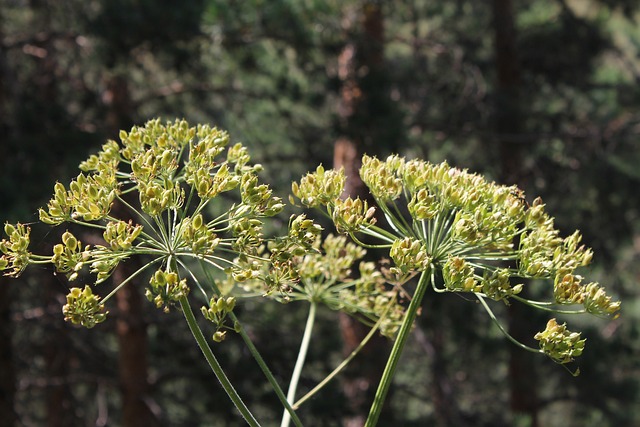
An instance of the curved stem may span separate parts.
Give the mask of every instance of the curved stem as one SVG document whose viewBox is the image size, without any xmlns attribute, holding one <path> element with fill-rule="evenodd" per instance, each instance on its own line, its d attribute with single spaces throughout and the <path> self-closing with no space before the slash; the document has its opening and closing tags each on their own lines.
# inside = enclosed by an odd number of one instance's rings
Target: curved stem
<svg viewBox="0 0 640 427">
<path fill-rule="evenodd" d="M 253 343 L 245 330 L 241 325 L 235 314 L 232 311 L 229 315 L 232 321 L 241 327 L 239 333 L 253 357 L 267 379 L 282 404 L 288 411 L 296 427 L 302 427 L 302 423 L 301 421 L 287 400 L 281 388 L 273 374 Z"/>
<path fill-rule="evenodd" d="M 285 395 L 273 374 L 252 341 L 234 312 L 233 311 L 229 313 L 230 318 L 234 323 L 234 325 L 238 325 L 239 330 L 238 332 L 243 340 L 249 351 L 267 379 L 281 403 L 289 412 L 296 427 L 302 427 L 302 423 L 290 404 L 287 400 Z M 208 270 L 202 266 L 203 271 L 212 288 L 215 295 L 221 295 L 220 291 Z"/>
<path fill-rule="evenodd" d="M 401 355 L 420 307 L 431 276 L 430 267 L 422 271 L 419 281 L 408 309 L 393 346 L 385 368 L 366 422 L 364 427 L 374 427 L 377 423 L 385 400 L 392 382 L 395 371 Z"/>
<path fill-rule="evenodd" d="M 407 231 L 412 230 L 412 228 L 406 220 L 404 216 L 400 211 L 395 201 L 392 200 L 390 204 L 395 212 L 395 215 L 391 215 L 395 218 L 398 219 L 402 227 Z M 411 235 L 406 233 L 405 233 L 405 235 Z M 391 214 L 391 211 L 389 210 L 390 214 Z"/>
<path fill-rule="evenodd" d="M 287 401 L 291 404 L 294 402 L 296 390 L 305 361 L 310 342 L 316 314 L 317 304 L 315 301 L 311 301 L 309 312 L 304 332 L 295 366 L 292 375 L 287 395 Z M 287 409 L 285 409 L 282 416 L 281 427 L 288 427 L 291 419 L 290 415 Z"/>
<path fill-rule="evenodd" d="M 375 225 L 371 225 L 359 230 L 364 234 L 370 235 L 370 236 L 379 238 L 380 239 L 392 243 L 399 238 L 394 234 L 383 228 L 379 227 Z"/>
<path fill-rule="evenodd" d="M 261 426 L 253 416 L 236 391 L 227 377 L 224 371 L 214 355 L 196 320 L 190 305 L 186 296 L 183 296 L 180 300 L 181 307 L 189 328 L 209 365 L 225 391 L 241 414 L 249 425 L 255 427 Z"/>
<path fill-rule="evenodd" d="M 535 353 L 544 354 L 543 350 L 533 348 L 526 345 L 517 340 L 507 332 L 503 326 L 500 323 L 493 312 L 488 305 L 482 296 L 478 294 L 475 294 L 489 315 L 492 320 L 506 337 L 508 339 L 513 343 L 519 347 L 530 352 Z"/>
<path fill-rule="evenodd" d="M 581 314 L 586 313 L 586 309 L 578 309 L 574 310 L 566 309 L 557 309 L 553 307 L 557 304 L 550 302 L 536 301 L 523 298 L 517 295 L 513 295 L 510 297 L 532 307 L 542 310 L 556 313 L 565 314 Z"/>
<path fill-rule="evenodd" d="M 398 220 L 388 208 L 387 204 L 377 201 L 382 211 L 387 222 L 390 226 L 397 234 L 405 236 L 411 235 L 410 231 Z"/>
<path fill-rule="evenodd" d="M 178 258 L 176 258 L 177 263 L 183 268 L 183 270 L 187 272 L 195 283 L 199 290 L 202 294 L 204 298 L 205 302 L 209 300 L 209 298 L 206 292 L 193 272 L 188 267 L 185 263 Z"/>
<path fill-rule="evenodd" d="M 431 266 L 431 276 L 430 280 L 431 286 L 434 291 L 438 293 L 443 293 L 450 292 L 445 288 L 438 288 L 436 284 L 435 277 L 435 268 L 432 263 Z"/>
<path fill-rule="evenodd" d="M 388 244 L 380 244 L 374 245 L 368 244 L 363 242 L 359 239 L 357 237 L 354 233 L 349 233 L 350 237 L 360 246 L 367 249 L 373 249 L 388 248 L 392 245 Z M 362 233 L 365 234 L 369 234 L 367 233 Z"/>
<path fill-rule="evenodd" d="M 154 226 L 147 218 L 144 214 L 140 212 L 123 198 L 118 195 L 117 197 L 118 201 L 128 208 L 129 210 L 137 216 L 144 222 L 158 235 L 159 235 L 158 229 L 157 231 Z"/>
</svg>

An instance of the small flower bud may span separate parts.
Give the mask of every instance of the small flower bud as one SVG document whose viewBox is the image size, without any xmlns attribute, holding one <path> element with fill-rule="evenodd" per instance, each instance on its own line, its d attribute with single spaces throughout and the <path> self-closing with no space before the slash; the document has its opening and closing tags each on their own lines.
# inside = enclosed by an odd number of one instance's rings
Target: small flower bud
<svg viewBox="0 0 640 427">
<path fill-rule="evenodd" d="M 212 341 L 219 342 L 217 343 L 224 341 L 226 337 L 226 331 L 216 331 L 213 335 L 212 339 L 214 340 Z"/>
</svg>

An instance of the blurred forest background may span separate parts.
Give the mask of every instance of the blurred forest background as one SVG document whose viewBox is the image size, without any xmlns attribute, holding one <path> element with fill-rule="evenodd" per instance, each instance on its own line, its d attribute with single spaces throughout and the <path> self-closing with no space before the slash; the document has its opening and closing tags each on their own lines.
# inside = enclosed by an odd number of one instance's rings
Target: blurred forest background
<svg viewBox="0 0 640 427">
<path fill-rule="evenodd" d="M 521 185 L 530 201 L 539 194 L 565 235 L 579 228 L 597 256 L 587 276 L 606 285 L 610 293 L 623 301 L 621 318 L 612 321 L 577 317 L 569 319 L 572 329 L 582 329 L 588 341 L 577 379 L 545 357 L 532 357 L 503 338 L 480 307 L 455 295 L 429 295 L 399 370 L 382 426 L 638 426 L 640 419 L 640 2 L 636 0 L 401 0 L 392 2 L 357 0 L 0 0 L 0 218 L 13 222 L 37 221 L 36 209 L 49 199 L 55 180 L 65 182 L 78 173 L 77 165 L 119 131 L 154 117 L 215 124 L 249 147 L 255 161 L 265 165 L 264 177 L 285 200 L 292 181 L 320 163 L 354 168 L 353 158 L 363 152 L 383 156 L 392 152 L 471 169 L 502 183 Z M 30 270 L 18 280 L 0 278 L 0 425 L 9 426 L 241 426 L 242 422 L 206 365 L 178 311 L 165 315 L 144 300 L 140 287 L 128 287 L 109 308 L 111 319 L 90 331 L 64 324 L 60 310 L 69 285 L 48 270 Z M 308 426 L 357 426 L 370 401 L 389 343 L 374 342 L 347 372 L 299 411 Z M 302 333 L 306 307 L 251 301 L 241 304 L 239 313 L 282 385 L 288 382 Z M 281 414 L 280 405 L 240 340 L 231 338 L 218 348 L 218 355 L 240 393 L 265 425 L 275 425 Z M 353 344 L 350 337 L 361 333 L 353 323 L 327 310 L 312 345 L 301 388 L 308 390 L 337 364 Z M 513 334 L 532 344 L 530 336 L 542 328 L 548 316 L 517 307 L 495 307 Z M 42 248 L 59 239 L 52 233 L 36 235 L 34 242 Z"/>
</svg>

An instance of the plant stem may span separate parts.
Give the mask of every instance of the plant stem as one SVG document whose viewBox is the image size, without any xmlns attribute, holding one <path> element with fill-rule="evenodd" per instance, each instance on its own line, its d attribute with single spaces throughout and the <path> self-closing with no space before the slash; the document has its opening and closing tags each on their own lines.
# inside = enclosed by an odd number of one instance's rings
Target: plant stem
<svg viewBox="0 0 640 427">
<path fill-rule="evenodd" d="M 299 408 L 302 404 L 314 395 L 329 382 L 348 365 L 351 361 L 369 341 L 378 330 L 388 311 L 391 305 L 391 302 L 385 311 L 358 346 L 352 351 L 348 357 L 344 360 L 328 375 L 310 391 L 296 402 L 293 406 L 294 409 Z"/>
<path fill-rule="evenodd" d="M 310 342 L 316 314 L 317 304 L 315 301 L 311 301 L 309 312 L 304 332 L 295 366 L 292 375 L 287 394 L 287 400 L 290 404 L 294 403 L 296 390 L 305 361 Z M 282 416 L 281 427 L 289 427 L 291 417 L 287 409 L 285 409 Z"/>
<path fill-rule="evenodd" d="M 431 272 L 430 271 L 431 267 L 427 267 L 421 274 L 417 286 L 410 304 L 393 346 L 385 368 L 366 422 L 364 427 L 374 427 L 377 423 L 381 412 L 383 404 L 389 391 L 396 368 L 401 355 L 420 307 L 428 285 Z"/>
<path fill-rule="evenodd" d="M 183 296 L 180 300 L 180 304 L 187 323 L 197 343 L 214 373 L 225 391 L 248 424 L 253 427 L 259 427 L 260 425 L 242 400 L 230 382 L 221 366 L 215 357 L 207 341 L 198 325 L 190 305 L 186 296 Z"/>
<path fill-rule="evenodd" d="M 239 320 L 235 314 L 232 311 L 229 315 L 234 324 L 239 326 L 239 331 L 238 331 L 249 351 L 269 382 L 281 403 L 289 412 L 294 423 L 298 427 L 302 427 L 302 423 L 297 415 L 287 400 L 280 386 L 264 360 L 255 346 Z M 203 266 L 203 270 L 211 286 L 214 291 L 215 295 L 222 295 L 218 287 L 217 287 L 213 278 Z M 204 259 L 203 262 L 208 260 Z"/>
<path fill-rule="evenodd" d="M 294 423 L 298 427 L 302 427 L 302 423 L 286 398 L 276 379 L 272 373 L 264 360 L 251 340 L 244 327 L 241 327 L 239 332 L 247 347 L 272 387 L 281 403 L 288 411 Z M 240 325 L 239 321 L 233 312 L 231 312 L 230 316 L 232 320 Z"/>
<path fill-rule="evenodd" d="M 482 296 L 476 293 L 476 296 L 483 306 L 489 315 L 492 320 L 505 336 L 508 339 L 513 343 L 519 347 L 530 352 L 534 353 L 545 354 L 542 350 L 527 346 L 516 339 L 508 333 L 498 320 L 495 315 L 486 302 Z"/>
</svg>

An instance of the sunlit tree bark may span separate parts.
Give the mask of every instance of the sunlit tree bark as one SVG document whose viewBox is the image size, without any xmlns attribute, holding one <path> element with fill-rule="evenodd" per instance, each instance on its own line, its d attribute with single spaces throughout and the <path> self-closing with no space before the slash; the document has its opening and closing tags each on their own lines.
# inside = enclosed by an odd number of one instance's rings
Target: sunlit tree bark
<svg viewBox="0 0 640 427">
<path fill-rule="evenodd" d="M 122 425 L 126 427 L 149 426 L 157 425 L 154 414 L 150 410 L 149 402 L 148 361 L 148 349 L 147 326 L 144 320 L 143 311 L 144 302 L 139 289 L 141 283 L 137 281 L 129 284 L 115 294 L 117 309 L 116 330 L 118 341 L 119 356 L 118 361 L 118 374 L 122 397 Z M 119 129 L 127 129 L 131 127 L 133 108 L 127 81 L 124 77 L 116 75 L 107 80 L 106 91 L 102 95 L 103 102 L 108 106 L 106 121 L 107 130 L 112 134 L 116 136 Z M 119 264 L 112 277 L 115 284 L 120 283 L 136 270 L 130 261 Z M 127 213 L 123 207 L 117 203 L 113 209 L 120 212 L 118 217 L 126 219 Z"/>
<path fill-rule="evenodd" d="M 347 178 L 344 194 L 346 196 L 366 198 L 368 194 L 359 176 L 360 159 L 365 151 L 372 155 L 385 152 L 383 145 L 388 145 L 389 141 L 382 141 L 376 130 L 380 118 L 375 116 L 376 103 L 387 101 L 388 95 L 384 85 L 371 84 L 373 80 L 380 79 L 384 72 L 384 31 L 383 14 L 379 2 L 366 1 L 357 8 L 347 10 L 343 26 L 348 35 L 347 41 L 338 58 L 338 75 L 341 84 L 338 111 L 338 129 L 340 136 L 334 146 L 334 168 L 344 168 Z M 348 402 L 347 406 L 350 412 L 343 417 L 343 426 L 348 427 L 358 427 L 364 424 L 383 368 L 388 348 L 385 338 L 378 336 L 367 345 L 359 358 L 359 362 L 347 372 L 343 385 L 343 390 Z M 368 331 L 367 327 L 345 314 L 341 314 L 340 325 L 344 343 L 343 352 L 347 355 L 356 348 Z"/>
</svg>

